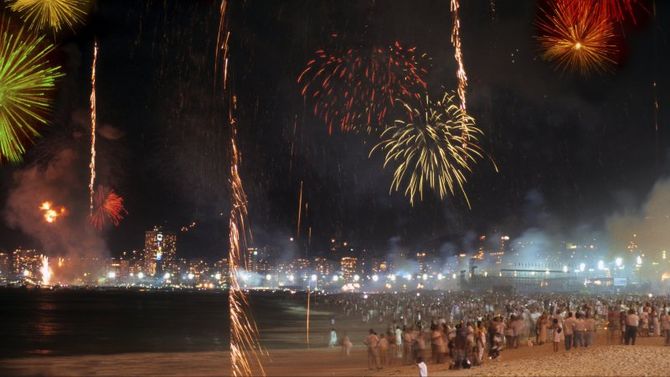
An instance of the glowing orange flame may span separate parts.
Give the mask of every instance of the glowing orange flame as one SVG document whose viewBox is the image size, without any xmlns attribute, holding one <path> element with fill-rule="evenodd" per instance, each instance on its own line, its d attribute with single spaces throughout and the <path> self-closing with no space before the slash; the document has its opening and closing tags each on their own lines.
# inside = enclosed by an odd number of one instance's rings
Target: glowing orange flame
<svg viewBox="0 0 670 377">
<path fill-rule="evenodd" d="M 43 211 L 43 216 L 46 222 L 50 223 L 54 223 L 59 217 L 65 215 L 66 209 L 63 207 L 58 208 L 54 207 L 52 202 L 48 201 L 44 201 L 39 208 L 39 209 Z"/>
</svg>

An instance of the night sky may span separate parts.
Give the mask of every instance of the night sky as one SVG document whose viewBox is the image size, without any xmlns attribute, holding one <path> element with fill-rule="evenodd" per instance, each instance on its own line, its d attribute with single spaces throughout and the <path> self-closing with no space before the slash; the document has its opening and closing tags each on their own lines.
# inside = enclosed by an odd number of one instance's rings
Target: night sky
<svg viewBox="0 0 670 377">
<path fill-rule="evenodd" d="M 540 59 L 534 23 L 538 10 L 537 1 L 501 0 L 461 0 L 463 54 L 469 79 L 468 108 L 485 134 L 483 145 L 500 168 L 498 173 L 488 161 L 480 161 L 466 185 L 472 208 L 459 196 L 441 201 L 431 194 L 412 208 L 402 193 L 388 193 L 392 170 L 382 170 L 382 155 L 367 157 L 372 140 L 357 134 L 328 133 L 324 123 L 312 115 L 311 104 L 304 102 L 296 79 L 317 48 L 335 48 L 386 46 L 396 41 L 430 55 L 429 91 L 435 95 L 457 86 L 448 0 L 337 1 L 304 0 L 300 1 L 231 1 L 231 85 L 238 98 L 239 142 L 243 157 L 241 172 L 247 193 L 255 244 L 285 246 L 296 231 L 299 183 L 304 180 L 304 199 L 310 210 L 303 211 L 302 238 L 312 225 L 312 252 L 324 252 L 331 237 L 349 240 L 354 245 L 385 252 L 393 239 L 409 247 L 439 248 L 446 242 L 461 246 L 472 234 L 502 232 L 516 236 L 532 226 L 569 234 L 576 228 L 598 231 L 613 212 L 637 210 L 656 181 L 667 177 L 670 160 L 668 146 L 670 69 L 667 26 L 670 19 L 670 3 L 657 0 L 655 20 L 650 0 L 636 11 L 637 22 L 616 25 L 622 36 L 621 64 L 613 72 L 585 77 L 569 72 L 557 72 L 551 64 Z M 0 209 L 14 186 L 13 175 L 25 169 L 48 166 L 63 149 L 73 150 L 78 182 L 67 187 L 72 216 L 82 216 L 88 203 L 88 106 L 90 65 L 94 37 L 100 44 L 97 78 L 99 180 L 125 197 L 129 214 L 120 226 L 103 232 L 111 254 L 143 246 L 143 231 L 158 223 L 174 231 L 196 219 L 199 226 L 187 233 L 179 233 L 178 253 L 186 257 L 221 258 L 227 251 L 229 131 L 220 87 L 215 78 L 215 49 L 219 18 L 217 1 L 172 1 L 100 0 L 84 26 L 56 37 L 58 48 L 53 60 L 63 66 L 67 76 L 60 81 L 52 125 L 41 129 L 43 135 L 30 150 L 23 165 L 0 167 Z M 21 231 L 0 223 L 0 248 L 10 249 L 19 245 L 44 246 Z M 653 81 L 660 108 L 655 129 Z"/>
</svg>

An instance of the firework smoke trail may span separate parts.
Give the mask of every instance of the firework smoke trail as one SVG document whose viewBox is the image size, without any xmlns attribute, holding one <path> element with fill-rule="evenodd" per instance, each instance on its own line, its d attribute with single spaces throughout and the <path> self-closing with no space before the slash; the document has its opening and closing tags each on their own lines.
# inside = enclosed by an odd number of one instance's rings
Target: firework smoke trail
<svg viewBox="0 0 670 377">
<path fill-rule="evenodd" d="M 259 354 L 262 350 L 258 341 L 258 330 L 255 323 L 249 313 L 249 304 L 246 296 L 240 285 L 238 278 L 240 267 L 246 267 L 247 258 L 243 255 L 246 251 L 246 237 L 247 199 L 238 170 L 240 156 L 237 144 L 237 123 L 233 113 L 236 106 L 236 96 L 226 93 L 227 87 L 229 52 L 228 42 L 230 37 L 227 20 L 228 0 L 222 0 L 220 7 L 220 20 L 217 38 L 215 73 L 220 59 L 223 63 L 223 82 L 224 96 L 231 99 L 228 110 L 228 119 L 231 129 L 231 150 L 230 173 L 231 197 L 231 209 L 229 221 L 229 277 L 230 283 L 229 292 L 231 376 L 249 376 L 253 374 L 265 376 L 265 372 Z M 252 361 L 256 368 L 252 371 Z"/>
<path fill-rule="evenodd" d="M 91 116 L 91 158 L 89 166 L 90 170 L 89 193 L 89 200 L 90 216 L 93 216 L 95 187 L 94 189 L 96 174 L 96 150 L 95 146 L 96 142 L 96 130 L 97 126 L 96 124 L 97 120 L 96 97 L 96 71 L 98 52 L 98 43 L 96 39 L 94 44 L 92 68 L 91 73 L 90 118 Z"/>
<path fill-rule="evenodd" d="M 453 16 L 453 25 L 451 37 L 451 41 L 455 50 L 454 56 L 458 66 L 457 74 L 458 82 L 458 87 L 457 92 L 460 102 L 460 108 L 465 112 L 467 112 L 466 94 L 467 82 L 467 77 L 464 65 L 461 44 L 460 27 L 459 6 L 460 8 L 459 0 L 451 0 L 451 4 L 450 8 Z"/>
</svg>

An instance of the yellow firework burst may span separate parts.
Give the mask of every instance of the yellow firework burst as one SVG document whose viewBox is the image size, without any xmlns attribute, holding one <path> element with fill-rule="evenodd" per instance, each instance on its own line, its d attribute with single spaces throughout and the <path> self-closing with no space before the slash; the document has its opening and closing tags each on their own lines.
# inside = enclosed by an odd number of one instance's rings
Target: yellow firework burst
<svg viewBox="0 0 670 377">
<path fill-rule="evenodd" d="M 482 131 L 477 128 L 474 119 L 461 109 L 455 101 L 456 95 L 447 91 L 440 100 L 434 102 L 426 95 L 416 107 L 399 100 L 407 116 L 407 120 L 397 120 L 381 134 L 381 141 L 371 149 L 370 155 L 379 150 L 385 153 L 384 167 L 396 165 L 390 191 L 399 191 L 401 185 L 405 187 L 404 192 L 413 206 L 417 197 L 423 201 L 424 190 L 430 189 L 436 192 L 442 200 L 448 194 L 455 195 L 456 190 L 461 191 L 469 206 L 469 201 L 464 187 L 467 173 L 471 172 L 472 164 L 482 157 L 482 152 L 477 143 Z"/>
<path fill-rule="evenodd" d="M 43 30 L 50 28 L 57 33 L 65 27 L 72 29 L 75 25 L 83 22 L 86 15 L 91 4 L 91 0 L 10 0 L 10 8 L 14 11 L 19 13 L 22 19 L 34 29 Z"/>
</svg>

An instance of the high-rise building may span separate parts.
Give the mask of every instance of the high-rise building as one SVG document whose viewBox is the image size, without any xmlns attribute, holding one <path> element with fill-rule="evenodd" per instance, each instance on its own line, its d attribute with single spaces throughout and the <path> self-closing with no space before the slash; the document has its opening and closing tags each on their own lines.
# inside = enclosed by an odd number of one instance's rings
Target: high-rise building
<svg viewBox="0 0 670 377">
<path fill-rule="evenodd" d="M 342 257 L 340 263 L 340 268 L 342 272 L 345 281 L 350 282 L 353 280 L 353 276 L 356 274 L 357 262 L 357 257 Z"/>
<path fill-rule="evenodd" d="M 322 276 L 326 276 L 331 274 L 335 271 L 334 270 L 333 262 L 329 261 L 327 258 L 323 257 L 315 257 L 313 261 L 314 263 L 314 268 L 317 273 Z"/>
<path fill-rule="evenodd" d="M 0 280 L 4 280 L 8 279 L 12 275 L 10 259 L 9 254 L 4 252 L 0 252 Z"/>
<path fill-rule="evenodd" d="M 427 266 L 426 261 L 427 253 L 425 252 L 417 252 L 416 255 L 417 262 L 419 267 L 419 273 L 423 274 L 427 272 Z"/>
<path fill-rule="evenodd" d="M 19 248 L 14 251 L 12 258 L 12 271 L 16 277 L 26 275 L 26 276 L 34 274 L 38 272 L 41 264 L 40 254 L 36 250 L 32 249 L 27 249 Z"/>
<path fill-rule="evenodd" d="M 176 246 L 177 238 L 176 233 L 164 231 L 161 226 L 156 226 L 151 230 L 145 232 L 144 258 L 146 273 L 148 275 L 154 275 L 161 274 L 165 271 L 169 272 L 173 269 L 173 265 L 176 257 Z"/>
</svg>

